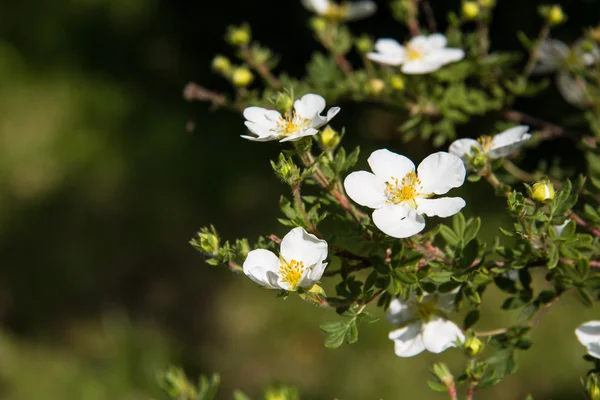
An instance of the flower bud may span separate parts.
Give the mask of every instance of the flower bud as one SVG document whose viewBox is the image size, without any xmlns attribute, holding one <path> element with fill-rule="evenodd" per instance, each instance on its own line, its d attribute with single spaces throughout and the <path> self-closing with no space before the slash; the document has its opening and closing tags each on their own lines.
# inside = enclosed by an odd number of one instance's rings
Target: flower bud
<svg viewBox="0 0 600 400">
<path fill-rule="evenodd" d="M 328 125 L 325 129 L 322 130 L 319 136 L 319 141 L 322 146 L 324 150 L 332 150 L 336 148 L 339 144 L 341 139 L 339 133 L 332 128 Z"/>
<path fill-rule="evenodd" d="M 403 90 L 405 87 L 405 82 L 402 76 L 398 75 L 394 75 L 389 78 L 389 85 L 390 85 L 392 89 L 399 91 Z"/>
<path fill-rule="evenodd" d="M 557 25 L 563 23 L 565 20 L 565 16 L 562 9 L 560 5 L 552 5 L 548 10 L 546 16 L 548 22 L 552 25 Z"/>
<path fill-rule="evenodd" d="M 538 182 L 533 185 L 531 196 L 533 200 L 540 202 L 545 202 L 554 199 L 555 193 L 554 187 L 550 181 L 544 180 L 545 181 Z"/>
<path fill-rule="evenodd" d="M 600 400 L 600 388 L 598 376 L 597 374 L 592 374 L 588 376 L 588 377 L 585 385 L 587 394 L 589 400 Z"/>
<path fill-rule="evenodd" d="M 327 26 L 327 22 L 324 18 L 320 17 L 315 17 L 310 20 L 310 24 L 313 30 L 318 34 L 323 34 Z"/>
<path fill-rule="evenodd" d="M 232 66 L 230 61 L 227 57 L 220 55 L 218 55 L 213 58 L 212 65 L 212 69 L 215 71 L 220 73 L 224 75 L 228 74 L 230 71 Z"/>
<path fill-rule="evenodd" d="M 480 10 L 479 5 L 474 1 L 465 1 L 462 6 L 462 12 L 465 17 L 466 18 L 471 20 L 476 18 L 479 16 Z"/>
<path fill-rule="evenodd" d="M 371 79 L 368 81 L 367 92 L 370 94 L 375 95 L 379 95 L 383 91 L 385 87 L 385 83 L 383 80 L 374 78 L 375 79 Z"/>
<path fill-rule="evenodd" d="M 200 245 L 201 249 L 207 253 L 214 254 L 218 253 L 219 247 L 219 239 L 215 232 L 208 229 L 209 228 L 205 228 L 200 232 L 198 233 Z"/>
<path fill-rule="evenodd" d="M 370 37 L 366 35 L 362 35 L 361 37 L 356 40 L 355 45 L 358 51 L 361 53 L 365 54 L 373 50 L 373 42 Z"/>
<path fill-rule="evenodd" d="M 479 153 L 474 156 L 471 161 L 472 165 L 475 169 L 480 169 L 484 167 L 488 163 L 488 159 L 487 155 L 483 153 Z"/>
<path fill-rule="evenodd" d="M 282 92 L 278 93 L 277 98 L 275 102 L 275 105 L 278 111 L 284 114 L 288 112 L 292 109 L 294 101 L 292 96 L 287 93 Z"/>
<path fill-rule="evenodd" d="M 233 72 L 231 79 L 235 86 L 241 87 L 245 87 L 251 84 L 254 78 L 252 72 L 248 68 L 244 67 L 237 67 Z"/>
<path fill-rule="evenodd" d="M 232 26 L 229 27 L 226 35 L 226 39 L 229 44 L 236 46 L 242 46 L 246 45 L 250 42 L 251 38 L 251 34 L 250 29 L 248 25 L 245 24 L 238 27 Z"/>
<path fill-rule="evenodd" d="M 468 338 L 464 344 L 464 347 L 466 352 L 469 357 L 475 357 L 482 353 L 484 347 L 483 343 L 480 339 L 475 336 L 473 336 Z"/>
</svg>

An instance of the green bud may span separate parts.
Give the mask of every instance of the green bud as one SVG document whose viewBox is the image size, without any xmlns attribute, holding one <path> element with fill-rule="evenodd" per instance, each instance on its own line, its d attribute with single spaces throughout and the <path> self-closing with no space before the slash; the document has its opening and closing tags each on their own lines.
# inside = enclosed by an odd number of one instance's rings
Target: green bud
<svg viewBox="0 0 600 400">
<path fill-rule="evenodd" d="M 532 190 L 531 194 L 531 198 L 536 201 L 541 203 L 553 200 L 555 195 L 555 191 L 553 186 L 551 182 L 547 180 L 543 180 L 534 184 Z"/>
<path fill-rule="evenodd" d="M 301 180 L 300 175 L 301 172 L 299 167 L 294 163 L 292 159 L 285 156 L 284 154 L 280 153 L 279 158 L 277 163 L 271 160 L 271 165 L 277 176 L 285 183 L 291 186 L 295 185 Z"/>
<path fill-rule="evenodd" d="M 488 159 L 487 155 L 483 153 L 478 153 L 480 154 L 477 154 L 472 158 L 471 163 L 475 169 L 480 169 L 484 167 L 488 163 Z"/>
<path fill-rule="evenodd" d="M 543 15 L 550 25 L 557 25 L 566 21 L 566 17 L 560 5 L 555 5 L 543 8 L 540 10 L 542 15 Z"/>
<path fill-rule="evenodd" d="M 475 357 L 482 353 L 484 347 L 483 343 L 480 339 L 475 336 L 474 336 L 467 338 L 467 339 L 464 344 L 464 347 L 466 352 L 469 357 Z"/>
<path fill-rule="evenodd" d="M 198 234 L 200 246 L 203 251 L 207 253 L 213 254 L 217 253 L 220 247 L 219 243 L 219 239 L 213 226 L 209 227 L 211 228 L 206 227 L 202 228 Z"/>
<path fill-rule="evenodd" d="M 339 144 L 341 139 L 339 133 L 332 128 L 328 125 L 325 129 L 322 130 L 319 136 L 319 142 L 324 150 L 332 150 L 336 148 Z"/>
<path fill-rule="evenodd" d="M 480 13 L 480 8 L 476 1 L 465 1 L 462 6 L 462 12 L 465 17 L 466 18 L 470 20 L 474 19 L 478 17 Z"/>
<path fill-rule="evenodd" d="M 275 101 L 275 105 L 278 111 L 279 111 L 283 114 L 287 113 L 288 112 L 292 109 L 294 101 L 293 96 L 287 93 L 283 92 L 279 92 Z"/>
<path fill-rule="evenodd" d="M 365 35 L 360 36 L 355 42 L 356 47 L 359 52 L 365 54 L 373 50 L 373 42 L 372 40 L 369 36 Z"/>
<path fill-rule="evenodd" d="M 403 77 L 399 75 L 394 75 L 389 78 L 389 84 L 392 89 L 399 91 L 404 90 L 405 86 L 405 81 Z"/>
<path fill-rule="evenodd" d="M 433 365 L 432 370 L 433 375 L 437 377 L 445 386 L 450 387 L 454 387 L 454 378 L 446 364 L 442 363 L 437 363 Z"/>
<path fill-rule="evenodd" d="M 313 30 L 319 35 L 323 34 L 327 26 L 327 22 L 324 18 L 320 17 L 315 17 L 310 20 L 310 25 Z"/>
<path fill-rule="evenodd" d="M 245 24 L 237 27 L 233 26 L 228 27 L 226 37 L 226 41 L 232 45 L 237 46 L 242 46 L 246 45 L 250 42 L 251 38 L 251 33 L 249 25 Z"/>
<path fill-rule="evenodd" d="M 251 84 L 254 78 L 253 74 L 248 68 L 244 67 L 238 67 L 233 70 L 231 79 L 234 85 L 240 87 L 245 87 Z"/>
<path fill-rule="evenodd" d="M 600 400 L 600 393 L 599 376 L 596 372 L 596 374 L 590 374 L 588 377 L 585 385 L 587 394 L 589 400 Z"/>
<path fill-rule="evenodd" d="M 229 74 L 230 71 L 232 66 L 230 61 L 227 57 L 220 55 L 218 55 L 213 58 L 212 64 L 212 68 L 213 70 L 222 74 L 225 75 Z"/>
</svg>

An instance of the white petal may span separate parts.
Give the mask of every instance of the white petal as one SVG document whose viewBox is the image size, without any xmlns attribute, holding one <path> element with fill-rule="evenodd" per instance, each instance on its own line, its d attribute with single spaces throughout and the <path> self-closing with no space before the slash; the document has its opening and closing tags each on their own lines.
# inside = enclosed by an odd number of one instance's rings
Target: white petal
<svg viewBox="0 0 600 400">
<path fill-rule="evenodd" d="M 556 76 L 556 82 L 557 88 L 565 100 L 570 104 L 577 107 L 585 106 L 586 102 L 585 92 L 583 84 L 579 84 L 572 76 L 570 72 L 565 70 L 561 70 Z"/>
<path fill-rule="evenodd" d="M 280 253 L 284 260 L 289 263 L 293 260 L 302 261 L 306 267 L 312 267 L 326 258 L 328 250 L 326 241 L 318 239 L 315 235 L 310 234 L 300 227 L 296 227 L 286 234 L 282 240 Z"/>
<path fill-rule="evenodd" d="M 425 225 L 425 221 L 422 215 L 417 214 L 415 210 L 408 206 L 404 205 L 399 205 L 387 204 L 383 207 L 375 210 L 372 215 L 373 222 L 380 230 L 386 234 L 395 238 L 406 238 L 415 235 L 424 229 Z"/>
<path fill-rule="evenodd" d="M 329 1 L 327 0 L 302 0 L 302 5 L 310 11 L 315 12 L 319 14 L 325 14 L 329 6 Z"/>
<path fill-rule="evenodd" d="M 340 107 L 331 107 L 328 111 L 326 116 L 322 116 L 318 114 L 314 116 L 311 122 L 310 126 L 313 128 L 319 128 L 326 124 L 341 110 Z"/>
<path fill-rule="evenodd" d="M 425 53 L 430 51 L 431 49 L 432 42 L 430 42 L 429 37 L 425 35 L 416 35 L 418 36 L 413 36 L 408 42 L 408 46 L 412 47 L 412 48 L 417 50 L 422 53 L 425 52 Z M 435 44 L 436 40 L 434 37 L 434 42 Z"/>
<path fill-rule="evenodd" d="M 412 357 L 422 352 L 425 348 L 421 332 L 421 322 L 410 324 L 408 326 L 392 331 L 388 335 L 389 339 L 394 341 L 395 345 L 395 352 L 398 357 Z"/>
<path fill-rule="evenodd" d="M 429 47 L 432 49 L 440 49 L 445 48 L 447 44 L 447 40 L 445 36 L 439 33 L 435 33 L 428 36 Z"/>
<path fill-rule="evenodd" d="M 318 133 L 318 130 L 317 130 L 313 128 L 305 128 L 307 129 L 302 129 L 299 131 L 295 133 L 285 137 L 279 141 L 281 142 L 294 141 L 298 140 L 303 137 L 308 136 L 313 136 Z"/>
<path fill-rule="evenodd" d="M 373 152 L 368 158 L 368 162 L 374 174 L 379 178 L 387 182 L 393 177 L 397 178 L 401 180 L 407 174 L 415 169 L 413 162 L 405 156 L 394 153 L 386 149 L 381 149 Z"/>
<path fill-rule="evenodd" d="M 280 288 L 272 278 L 272 275 L 278 272 L 280 264 L 279 259 L 273 252 L 263 249 L 257 249 L 249 252 L 243 265 L 243 270 L 246 275 L 255 282 L 263 286 L 270 288 Z"/>
<path fill-rule="evenodd" d="M 324 109 L 326 104 L 325 100 L 322 96 L 314 94 L 305 94 L 301 99 L 294 101 L 294 108 L 297 114 L 302 118 L 306 119 L 311 120 L 317 115 L 321 113 Z"/>
<path fill-rule="evenodd" d="M 444 49 L 436 50 L 434 54 L 435 58 L 434 57 L 435 61 L 443 65 L 462 60 L 465 56 L 463 49 L 447 48 Z"/>
<path fill-rule="evenodd" d="M 450 153 L 462 158 L 466 155 L 473 156 L 473 147 L 477 149 L 481 152 L 482 150 L 481 145 L 476 140 L 472 139 L 458 139 L 451 144 L 449 148 Z"/>
<path fill-rule="evenodd" d="M 348 175 L 344 181 L 344 187 L 349 197 L 355 202 L 363 206 L 374 208 L 379 208 L 385 205 L 386 197 L 384 193 L 385 189 L 385 182 L 372 173 L 365 171 L 357 171 Z"/>
<path fill-rule="evenodd" d="M 543 41 L 538 50 L 537 59 L 536 64 L 532 72 L 535 74 L 539 74 L 552 72 L 558 68 L 559 66 L 568 55 L 569 51 L 569 47 L 564 43 L 558 40 L 551 39 Z"/>
<path fill-rule="evenodd" d="M 405 60 L 404 58 L 404 54 L 394 53 L 382 53 L 370 52 L 366 55 L 368 59 L 377 63 L 394 66 L 398 66 L 402 64 Z"/>
<path fill-rule="evenodd" d="M 525 142 L 531 138 L 531 135 L 527 133 L 529 127 L 522 125 L 520 126 L 514 127 L 494 136 L 491 143 L 491 149 L 487 153 L 490 158 L 498 158 L 506 156 L 510 154 L 522 146 Z"/>
<path fill-rule="evenodd" d="M 376 52 L 369 52 L 366 57 L 373 61 L 384 64 L 396 66 L 402 64 L 405 60 L 405 48 L 393 39 L 383 38 L 385 39 L 378 39 L 375 44 L 375 48 Z"/>
<path fill-rule="evenodd" d="M 456 289 L 450 292 L 446 293 L 437 293 L 433 295 L 436 296 L 436 307 L 437 309 L 446 313 L 449 313 L 455 310 L 454 304 L 456 295 L 459 289 L 460 288 L 456 288 Z"/>
<path fill-rule="evenodd" d="M 243 115 L 245 119 L 249 121 L 267 129 L 271 129 L 277 126 L 277 121 L 281 118 L 281 114 L 274 110 L 269 110 L 264 108 L 252 106 L 244 109 Z"/>
<path fill-rule="evenodd" d="M 457 325 L 450 321 L 438 317 L 434 317 L 430 321 L 426 323 L 423 329 L 423 342 L 426 349 L 433 353 L 440 353 L 449 348 L 455 346 L 457 339 L 461 342 L 465 342 L 465 336 Z"/>
<path fill-rule="evenodd" d="M 430 61 L 423 59 L 421 60 L 408 61 L 402 66 L 401 71 L 406 74 L 410 74 L 414 75 L 421 74 L 425 74 L 433 72 L 441 68 L 442 65 L 438 62 Z"/>
<path fill-rule="evenodd" d="M 374 46 L 375 50 L 380 53 L 394 53 L 399 54 L 403 56 L 405 52 L 405 48 L 397 41 L 393 39 L 387 38 L 383 38 L 377 40 Z"/>
<path fill-rule="evenodd" d="M 587 322 L 579 326 L 575 331 L 576 336 L 581 344 L 587 347 L 591 344 L 600 344 L 600 320 L 596 320 Z"/>
<path fill-rule="evenodd" d="M 417 213 L 426 215 L 431 217 L 436 216 L 444 218 L 451 216 L 459 212 L 466 204 L 465 200 L 459 197 L 441 197 L 443 198 L 432 199 L 418 198 L 416 199 L 417 207 Z"/>
<path fill-rule="evenodd" d="M 354 20 L 364 18 L 369 16 L 375 13 L 377 9 L 376 4 L 372 1 L 355 1 L 348 4 L 348 8 L 346 18 L 348 20 Z"/>
<path fill-rule="evenodd" d="M 461 186 L 464 182 L 466 174 L 466 170 L 463 161 L 455 155 L 444 152 L 437 152 L 426 157 L 420 164 L 417 170 L 417 174 L 422 184 L 422 194 L 429 194 L 434 193 L 439 194 L 445 194 L 451 189 Z"/>
<path fill-rule="evenodd" d="M 415 302 L 414 295 L 411 294 L 411 298 L 407 302 L 403 302 L 397 298 L 394 298 L 391 302 L 388 310 L 386 314 L 386 319 L 392 324 L 398 325 L 402 325 L 406 323 L 416 317 L 416 310 L 415 306 L 411 306 L 409 302 Z"/>
<path fill-rule="evenodd" d="M 327 262 L 319 262 L 312 268 L 307 269 L 307 272 L 301 279 L 298 286 L 305 288 L 310 288 L 320 280 L 322 276 L 327 265 Z"/>
<path fill-rule="evenodd" d="M 248 140 L 260 142 L 264 142 L 278 140 L 280 136 L 276 135 L 262 136 L 256 137 L 245 135 L 239 135 L 243 138 Z"/>
</svg>

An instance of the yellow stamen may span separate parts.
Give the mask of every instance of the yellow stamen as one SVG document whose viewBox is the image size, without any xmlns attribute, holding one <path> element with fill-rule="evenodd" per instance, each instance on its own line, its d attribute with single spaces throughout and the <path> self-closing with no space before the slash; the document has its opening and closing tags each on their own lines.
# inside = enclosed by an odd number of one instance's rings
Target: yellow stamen
<svg viewBox="0 0 600 400">
<path fill-rule="evenodd" d="M 480 144 L 484 152 L 489 152 L 487 151 L 491 150 L 492 142 L 492 137 L 490 136 L 482 136 L 478 138 L 477 139 L 477 140 Z"/>
<path fill-rule="evenodd" d="M 411 44 L 405 44 L 406 52 L 406 57 L 408 61 L 414 61 L 423 59 L 424 55 L 416 48 L 415 47 L 410 45 Z"/>
<path fill-rule="evenodd" d="M 405 175 L 400 182 L 398 178 L 392 177 L 390 181 L 386 182 L 386 188 L 385 193 L 388 199 L 387 203 L 398 204 L 402 202 L 407 202 L 411 207 L 416 208 L 415 198 L 420 197 L 421 183 L 414 170 Z"/>
<path fill-rule="evenodd" d="M 281 259 L 282 263 L 279 269 L 283 282 L 287 282 L 290 286 L 289 290 L 295 290 L 301 279 L 304 271 L 305 267 L 302 261 L 298 261 L 293 259 L 288 263 L 285 262 L 285 260 Z"/>
<path fill-rule="evenodd" d="M 332 20 L 343 20 L 347 18 L 348 14 L 349 4 L 345 3 L 341 4 L 330 3 L 325 13 L 325 17 L 326 17 Z"/>
<path fill-rule="evenodd" d="M 291 114 L 286 112 L 283 117 L 279 117 L 277 124 L 281 132 L 281 136 L 288 136 L 299 131 L 305 124 L 303 119 L 297 115 L 295 111 Z"/>
</svg>

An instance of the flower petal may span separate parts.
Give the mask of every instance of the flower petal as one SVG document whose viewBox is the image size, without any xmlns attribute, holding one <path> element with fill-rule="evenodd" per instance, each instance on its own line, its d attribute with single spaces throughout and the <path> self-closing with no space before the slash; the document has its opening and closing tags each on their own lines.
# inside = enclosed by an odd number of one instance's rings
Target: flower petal
<svg viewBox="0 0 600 400">
<path fill-rule="evenodd" d="M 564 42 L 554 39 L 546 39 L 539 47 L 537 55 L 537 59 L 535 67 L 533 69 L 532 73 L 537 74 L 549 73 L 555 71 L 569 54 L 569 47 Z"/>
<path fill-rule="evenodd" d="M 446 313 L 449 313 L 455 310 L 455 299 L 459 289 L 458 287 L 454 290 L 446 293 L 435 293 L 434 296 L 436 296 L 436 307 L 437 309 Z"/>
<path fill-rule="evenodd" d="M 279 287 L 276 283 L 278 279 L 273 280 L 271 275 L 277 274 L 280 264 L 279 259 L 273 252 L 263 249 L 257 249 L 249 252 L 243 265 L 243 270 L 246 275 L 255 282 L 263 286 L 274 289 Z"/>
<path fill-rule="evenodd" d="M 412 357 L 422 352 L 425 348 L 421 332 L 422 323 L 418 322 L 390 332 L 388 336 L 390 340 L 393 340 L 395 345 L 395 352 L 398 357 Z"/>
<path fill-rule="evenodd" d="M 307 10 L 320 14 L 324 14 L 326 13 L 329 6 L 329 1 L 327 0 L 302 0 L 302 3 Z"/>
<path fill-rule="evenodd" d="M 444 218 L 451 216 L 459 212 L 466 204 L 465 200 L 459 197 L 441 197 L 443 198 L 431 199 L 420 198 L 416 199 L 417 207 L 417 213 L 426 215 L 431 217 L 436 216 Z"/>
<path fill-rule="evenodd" d="M 244 109 L 243 114 L 244 118 L 248 121 L 252 122 L 266 129 L 271 129 L 277 126 L 277 121 L 281 118 L 281 114 L 274 110 L 270 110 L 260 107 L 252 106 Z"/>
<path fill-rule="evenodd" d="M 416 310 L 414 306 L 410 306 L 411 300 L 414 304 L 415 299 L 413 294 L 411 294 L 411 298 L 406 302 L 403 302 L 397 298 L 394 298 L 391 302 L 388 310 L 386 314 L 386 319 L 392 324 L 398 325 L 402 325 L 406 323 L 416 317 Z"/>
<path fill-rule="evenodd" d="M 440 49 L 435 51 L 432 55 L 435 61 L 443 65 L 454 62 L 462 60 L 465 56 L 465 52 L 461 49 L 451 48 Z"/>
<path fill-rule="evenodd" d="M 280 136 L 276 135 L 260 136 L 256 137 L 247 135 L 240 135 L 242 138 L 253 141 L 262 142 L 278 140 Z"/>
<path fill-rule="evenodd" d="M 303 137 L 308 136 L 313 136 L 318 133 L 318 130 L 313 128 L 305 128 L 307 129 L 302 129 L 299 131 L 295 133 L 285 137 L 284 138 L 279 141 L 281 142 L 294 141 L 298 140 Z"/>
<path fill-rule="evenodd" d="M 421 181 L 422 185 L 422 189 L 421 193 L 426 194 L 445 194 L 452 188 L 460 187 L 464 182 L 466 174 L 466 170 L 463 161 L 455 155 L 444 152 L 438 152 L 428 156 L 422 161 L 418 167 L 417 172 L 418 177 Z"/>
<path fill-rule="evenodd" d="M 407 62 L 402 66 L 401 71 L 406 74 L 416 75 L 419 74 L 425 74 L 433 72 L 441 68 L 442 64 L 436 61 L 430 61 L 426 59 L 416 60 Z"/>
<path fill-rule="evenodd" d="M 376 4 L 372 1 L 355 1 L 348 4 L 346 19 L 349 20 L 355 20 L 367 17 L 375 13 L 377 9 Z"/>
<path fill-rule="evenodd" d="M 368 158 L 368 162 L 374 174 L 379 178 L 387 182 L 393 177 L 401 179 L 407 174 L 415 169 L 414 163 L 406 157 L 392 152 L 386 149 L 381 149 L 373 152 Z"/>
<path fill-rule="evenodd" d="M 437 317 L 433 317 L 430 321 L 426 323 L 423 329 L 423 344 L 427 350 L 433 353 L 440 353 L 451 347 L 455 347 L 457 339 L 463 343 L 465 340 L 465 336 L 457 325 L 448 320 Z"/>
<path fill-rule="evenodd" d="M 480 143 L 473 139 L 458 139 L 451 144 L 449 148 L 450 153 L 462 158 L 467 155 L 472 156 L 473 154 L 473 146 L 481 152 L 482 150 Z"/>
<path fill-rule="evenodd" d="M 587 322 L 579 326 L 575 331 L 575 333 L 580 343 L 585 346 L 588 347 L 593 344 L 600 345 L 600 320 L 596 320 Z"/>
<path fill-rule="evenodd" d="M 314 116 L 314 117 L 311 122 L 310 126 L 313 128 L 319 128 L 328 123 L 341 109 L 340 107 L 331 107 L 328 111 L 326 116 L 322 116 L 318 114 Z"/>
<path fill-rule="evenodd" d="M 568 70 L 562 70 L 557 73 L 556 78 L 556 85 L 558 90 L 564 99 L 570 104 L 577 107 L 586 106 L 586 99 L 584 87 L 585 84 L 580 84 L 576 81 Z"/>
<path fill-rule="evenodd" d="M 293 260 L 302 261 L 307 269 L 326 259 L 328 250 L 326 241 L 318 239 L 317 237 L 307 232 L 301 227 L 296 227 L 282 238 L 280 253 L 284 260 L 289 263 Z"/>
<path fill-rule="evenodd" d="M 365 171 L 357 171 L 348 175 L 344 181 L 344 187 L 349 197 L 355 202 L 363 206 L 374 208 L 379 208 L 385 205 L 386 199 L 384 192 L 385 192 L 385 182 L 372 173 Z"/>
<path fill-rule="evenodd" d="M 492 138 L 491 147 L 487 154 L 491 158 L 498 158 L 506 156 L 513 152 L 523 145 L 526 141 L 530 139 L 531 135 L 527 133 L 530 127 L 523 125 L 511 128 L 496 135 Z"/>
<path fill-rule="evenodd" d="M 308 272 L 302 277 L 300 281 L 298 286 L 305 288 L 310 288 L 315 284 L 321 279 L 326 267 L 329 264 L 325 262 L 319 262 L 312 268 L 307 269 Z"/>
<path fill-rule="evenodd" d="M 441 49 L 445 48 L 447 44 L 447 40 L 445 36 L 443 34 L 437 33 L 433 33 L 435 34 L 431 34 L 427 37 L 430 50 L 431 49 Z"/>
<path fill-rule="evenodd" d="M 316 94 L 306 94 L 301 99 L 294 101 L 294 108 L 298 116 L 304 119 L 311 120 L 317 115 L 321 113 L 324 110 L 326 103 L 325 99 L 321 96 Z"/>
<path fill-rule="evenodd" d="M 399 43 L 395 39 L 384 38 L 382 39 L 378 39 L 375 44 L 375 48 L 376 52 L 369 52 L 366 57 L 373 61 L 384 64 L 396 66 L 402 64 L 405 60 L 405 48 Z"/>
<path fill-rule="evenodd" d="M 424 229 L 425 225 L 425 221 L 422 215 L 417 214 L 415 210 L 408 206 L 402 205 L 387 204 L 381 208 L 375 210 L 372 215 L 373 222 L 380 230 L 386 234 L 395 238 L 406 238 L 415 235 Z"/>
</svg>

